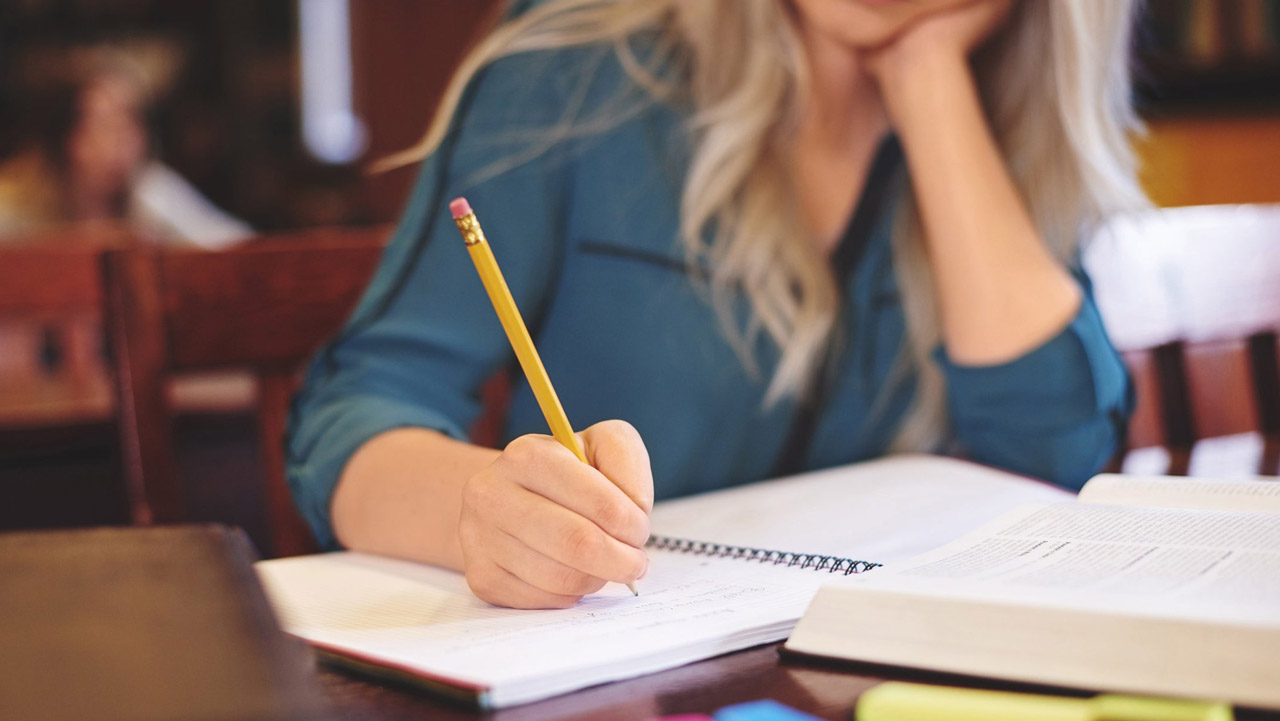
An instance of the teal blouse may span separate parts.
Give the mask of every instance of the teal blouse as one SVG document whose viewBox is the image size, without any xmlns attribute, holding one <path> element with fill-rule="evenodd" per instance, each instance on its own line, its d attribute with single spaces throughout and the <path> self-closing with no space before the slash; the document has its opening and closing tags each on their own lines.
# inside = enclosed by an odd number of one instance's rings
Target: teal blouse
<svg viewBox="0 0 1280 721">
<path fill-rule="evenodd" d="M 623 418 L 637 427 L 650 453 L 658 499 L 762 480 L 775 468 L 799 405 L 791 400 L 765 405 L 764 394 L 779 354 L 766 338 L 755 343 L 755 370 L 749 369 L 726 340 L 696 268 L 687 268 L 677 230 L 679 199 L 689 148 L 683 107 L 647 101 L 606 48 L 582 48 L 517 56 L 494 63 L 472 80 L 443 145 L 426 162 L 380 268 L 347 326 L 313 361 L 294 405 L 287 437 L 288 479 L 296 500 L 323 546 L 334 547 L 329 502 L 344 465 L 361 444 L 383 431 L 408 426 L 435 429 L 461 440 L 482 409 L 477 390 L 495 373 L 515 360 L 445 205 L 457 195 L 469 197 L 572 422 L 580 429 L 605 419 Z M 1018 359 L 1001 365 L 976 367 L 952 364 L 941 347 L 935 356 L 946 379 L 951 448 L 977 461 L 1078 489 L 1117 449 L 1132 403 L 1128 374 L 1107 338 L 1083 274 L 1078 274 L 1087 293 L 1079 313 L 1060 333 Z M 914 375 L 895 372 L 904 339 L 904 317 L 890 251 L 891 218 L 881 217 L 844 289 L 839 344 L 821 413 L 816 417 L 801 468 L 816 469 L 884 455 L 915 392 Z M 518 373 L 502 437 L 549 432 L 528 386 Z M 746 320 L 747 302 L 738 297 L 739 320 Z"/>
</svg>

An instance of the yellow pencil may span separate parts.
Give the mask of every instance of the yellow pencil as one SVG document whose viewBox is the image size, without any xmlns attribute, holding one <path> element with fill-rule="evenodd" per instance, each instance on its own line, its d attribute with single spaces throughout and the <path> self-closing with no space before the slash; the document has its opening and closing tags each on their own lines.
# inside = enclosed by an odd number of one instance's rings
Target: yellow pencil
<svg viewBox="0 0 1280 721">
<path fill-rule="evenodd" d="M 466 198 L 458 198 L 449 203 L 450 210 L 497 315 L 555 439 L 574 454 L 583 464 L 588 462 L 558 397 L 475 215 Z M 633 594 L 639 595 L 634 582 L 626 584 Z"/>
</svg>

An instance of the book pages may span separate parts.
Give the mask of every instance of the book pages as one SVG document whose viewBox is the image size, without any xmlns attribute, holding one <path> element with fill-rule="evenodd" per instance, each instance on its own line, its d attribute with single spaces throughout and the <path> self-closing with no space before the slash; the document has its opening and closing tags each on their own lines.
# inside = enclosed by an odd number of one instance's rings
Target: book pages
<svg viewBox="0 0 1280 721">
<path fill-rule="evenodd" d="M 1088 482 L 1079 494 L 1079 500 L 1086 503 L 1236 511 L 1280 513 L 1280 479 L 1265 479 L 1249 480 L 1100 474 Z"/>
<path fill-rule="evenodd" d="M 1280 708 L 1280 667 L 1275 664 L 1275 649 L 1280 647 L 1280 514 L 1062 503 L 1028 506 L 939 549 L 852 580 L 828 584 L 819 591 L 786 645 L 795 652 L 1101 691 L 1180 696 Z"/>
<path fill-rule="evenodd" d="M 1270 514 L 1066 503 L 1024 508 L 961 539 L 904 564 L 894 566 L 864 580 L 868 587 L 925 593 L 935 596 L 960 596 L 1104 610 L 1112 612 L 1214 620 L 1221 623 L 1280 625 L 1280 515 Z"/>
</svg>

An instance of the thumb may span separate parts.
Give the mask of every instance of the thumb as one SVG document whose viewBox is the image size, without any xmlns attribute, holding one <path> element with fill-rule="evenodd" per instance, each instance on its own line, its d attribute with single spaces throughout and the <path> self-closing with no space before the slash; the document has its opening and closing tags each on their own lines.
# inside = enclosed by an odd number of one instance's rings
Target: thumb
<svg viewBox="0 0 1280 721">
<path fill-rule="evenodd" d="M 652 510 L 654 495 L 652 474 L 648 452 L 638 431 L 629 423 L 619 420 L 606 420 L 591 426 L 578 434 L 589 464 L 611 481 L 647 514 Z"/>
</svg>

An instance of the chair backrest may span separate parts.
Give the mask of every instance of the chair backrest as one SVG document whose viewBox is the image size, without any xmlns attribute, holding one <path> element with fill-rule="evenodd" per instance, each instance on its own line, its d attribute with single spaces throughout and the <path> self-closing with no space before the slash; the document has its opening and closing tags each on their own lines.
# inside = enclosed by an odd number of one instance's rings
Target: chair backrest
<svg viewBox="0 0 1280 721">
<path fill-rule="evenodd" d="M 0 241 L 0 427 L 46 427 L 109 419 L 110 395 L 101 358 L 99 324 L 102 313 L 103 295 L 98 259 L 104 248 L 126 246 L 132 241 L 126 232 L 114 226 L 68 224 Z"/>
<path fill-rule="evenodd" d="M 1140 400 L 1130 431 L 1130 447 L 1163 446 L 1167 453 L 1167 467 L 1159 470 L 1173 474 L 1250 472 L 1271 475 L 1280 474 L 1280 368 L 1277 363 L 1277 333 L 1280 329 L 1280 206 L 1206 206 L 1160 210 L 1121 218 L 1105 227 L 1086 252 L 1086 263 L 1094 280 L 1098 303 L 1112 338 L 1133 371 Z M 1241 458 L 1216 452 L 1214 461 L 1193 465 L 1193 453 L 1208 459 L 1213 442 L 1228 437 L 1258 440 L 1234 448 L 1262 448 Z"/>
<path fill-rule="evenodd" d="M 384 249 L 388 227 L 264 237 L 243 247 L 219 252 L 129 250 L 109 251 L 103 258 L 108 328 L 114 362 L 124 468 L 132 519 L 137 523 L 185 521 L 185 503 L 173 453 L 171 414 L 164 383 L 171 373 L 222 368 L 249 368 L 258 382 L 258 418 L 268 506 L 275 556 L 304 552 L 311 547 L 310 536 L 292 506 L 284 478 L 283 435 L 288 405 L 300 366 L 346 320 L 371 277 Z"/>
<path fill-rule="evenodd" d="M 40 319 L 80 314 L 97 315 L 101 308 L 102 292 L 99 271 L 99 249 L 87 246 L 59 247 L 46 247 L 39 245 L 0 246 L 0 317 L 12 317 Z"/>
<path fill-rule="evenodd" d="M 126 229 L 111 225 L 87 224 L 67 224 L 4 238 L 0 245 L 0 317 L 45 318 L 87 313 L 96 315 L 101 309 L 102 294 L 98 256 L 106 248 L 128 247 L 134 241 Z"/>
</svg>

